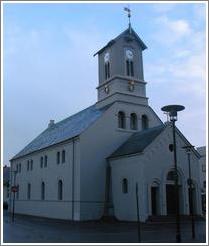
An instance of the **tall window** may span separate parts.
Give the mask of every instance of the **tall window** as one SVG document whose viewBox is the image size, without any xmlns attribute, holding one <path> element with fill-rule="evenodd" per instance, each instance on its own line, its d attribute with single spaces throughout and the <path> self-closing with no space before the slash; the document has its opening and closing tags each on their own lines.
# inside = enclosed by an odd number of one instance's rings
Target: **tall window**
<svg viewBox="0 0 209 246">
<path fill-rule="evenodd" d="M 134 66 L 133 61 L 134 55 L 133 51 L 128 49 L 127 51 L 126 49 L 126 75 L 129 76 L 133 77 L 134 75 Z"/>
<path fill-rule="evenodd" d="M 33 170 L 33 160 L 31 160 L 30 163 L 30 170 Z"/>
<path fill-rule="evenodd" d="M 146 115 L 142 115 L 142 130 L 149 128 L 148 127 L 148 117 Z"/>
<path fill-rule="evenodd" d="M 104 66 L 105 72 L 105 80 L 109 78 L 110 78 L 110 55 L 108 51 L 104 56 L 104 64 L 105 68 Z"/>
<path fill-rule="evenodd" d="M 43 168 L 43 157 L 41 155 L 40 162 L 40 167 Z"/>
<path fill-rule="evenodd" d="M 21 163 L 19 163 L 19 172 L 21 172 Z"/>
<path fill-rule="evenodd" d="M 122 182 L 122 192 L 124 193 L 128 193 L 128 181 L 125 177 Z"/>
<path fill-rule="evenodd" d="M 138 125 L 137 122 L 138 124 L 137 119 L 137 115 L 134 113 L 132 113 L 130 117 L 130 128 L 133 130 L 137 130 L 138 126 Z"/>
<path fill-rule="evenodd" d="M 27 164 L 27 171 L 29 171 L 29 166 L 30 164 L 28 159 Z"/>
<path fill-rule="evenodd" d="M 110 63 L 108 60 L 105 64 L 105 79 L 111 78 L 110 77 Z"/>
<path fill-rule="evenodd" d="M 126 75 L 129 76 L 133 77 L 134 75 L 134 70 L 133 61 L 128 59 L 126 61 Z"/>
<path fill-rule="evenodd" d="M 43 181 L 41 184 L 41 200 L 45 200 L 45 184 Z"/>
<path fill-rule="evenodd" d="M 125 126 L 125 113 L 121 111 L 118 113 L 118 126 L 119 128 L 123 128 L 124 130 Z"/>
<path fill-rule="evenodd" d="M 62 163 L 65 163 L 65 150 L 63 150 L 62 153 Z"/>
<path fill-rule="evenodd" d="M 63 185 L 62 180 L 59 180 L 58 183 L 58 200 L 62 200 L 63 198 Z"/>
<path fill-rule="evenodd" d="M 60 162 L 60 152 L 57 152 L 57 164 L 61 163 Z"/>
<path fill-rule="evenodd" d="M 32 184 L 28 183 L 27 188 L 27 199 L 30 200 L 31 198 L 31 185 Z"/>
<path fill-rule="evenodd" d="M 48 162 L 47 158 L 48 159 L 46 155 L 45 154 L 44 161 L 44 167 L 47 167 L 47 160 Z"/>
</svg>

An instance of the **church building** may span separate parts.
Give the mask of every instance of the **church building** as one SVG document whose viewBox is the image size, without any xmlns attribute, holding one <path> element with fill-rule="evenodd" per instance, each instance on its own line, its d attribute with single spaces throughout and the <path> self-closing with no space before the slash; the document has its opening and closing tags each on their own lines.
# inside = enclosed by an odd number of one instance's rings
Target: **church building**
<svg viewBox="0 0 209 246">
<path fill-rule="evenodd" d="M 97 220 L 104 216 L 113 216 L 120 221 L 137 221 L 136 192 L 136 183 L 138 187 L 139 215 L 141 221 L 146 221 L 151 215 L 170 215 L 175 214 L 174 164 L 172 146 L 173 141 L 172 126 L 170 122 L 163 123 L 157 115 L 149 105 L 146 90 L 147 83 L 144 79 L 143 60 L 143 52 L 147 47 L 130 25 L 129 27 L 118 36 L 110 41 L 107 45 L 94 54 L 98 56 L 98 68 L 99 74 L 97 91 L 98 98 L 95 104 L 59 122 L 50 121 L 47 128 L 11 159 L 11 177 L 12 185 L 18 188 L 15 194 L 15 213 L 52 218 L 77 221 L 90 220 Z M 190 213 L 188 185 L 189 173 L 187 155 L 183 147 L 190 144 L 184 135 L 176 128 L 178 178 L 180 209 L 180 213 L 186 215 Z M 193 202 L 195 214 L 201 215 L 201 196 L 199 174 L 199 153 L 193 148 L 191 155 L 191 173 L 194 185 L 193 190 Z"/>
</svg>

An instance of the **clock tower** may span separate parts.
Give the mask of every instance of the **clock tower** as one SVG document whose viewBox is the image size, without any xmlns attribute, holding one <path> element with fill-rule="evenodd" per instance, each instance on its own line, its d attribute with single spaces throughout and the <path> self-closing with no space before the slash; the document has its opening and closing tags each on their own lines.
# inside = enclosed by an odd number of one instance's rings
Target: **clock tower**
<svg viewBox="0 0 209 246">
<path fill-rule="evenodd" d="M 130 25 L 128 29 L 127 29 L 101 49 L 93 56 L 98 55 L 99 77 L 99 84 L 97 88 L 98 92 L 98 99 L 97 106 L 100 108 L 105 106 L 116 101 L 120 101 L 143 105 L 148 105 L 148 99 L 146 96 L 146 82 L 144 81 L 143 66 L 142 52 L 147 48 L 146 46 L 133 29 L 132 29 Z"/>
</svg>

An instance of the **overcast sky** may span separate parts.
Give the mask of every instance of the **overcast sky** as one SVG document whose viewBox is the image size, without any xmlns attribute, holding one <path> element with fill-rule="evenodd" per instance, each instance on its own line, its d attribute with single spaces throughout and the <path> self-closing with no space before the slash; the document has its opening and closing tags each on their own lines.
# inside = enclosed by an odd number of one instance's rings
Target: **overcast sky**
<svg viewBox="0 0 209 246">
<path fill-rule="evenodd" d="M 38 3 L 34 4 L 28 3 L 15 4 L 4 3 L 3 21 L 3 36 L 4 106 L 4 164 L 9 164 L 9 160 L 27 144 L 47 127 L 49 120 L 53 119 L 57 122 L 95 103 L 97 99 L 96 87 L 98 83 L 98 69 L 97 57 L 93 57 L 94 53 L 127 28 L 127 17 L 123 10 L 125 3 L 109 4 L 90 4 L 54 3 L 44 4 Z M 205 3 L 169 3 L 163 4 L 155 3 L 131 4 L 132 14 L 132 26 L 149 49 L 143 52 L 144 64 L 144 73 L 147 84 L 147 93 L 150 105 L 164 122 L 166 118 L 159 108 L 168 104 L 183 104 L 186 109 L 179 113 L 177 125 L 190 142 L 196 146 L 205 146 L 206 130 L 206 102 L 205 27 Z"/>
</svg>

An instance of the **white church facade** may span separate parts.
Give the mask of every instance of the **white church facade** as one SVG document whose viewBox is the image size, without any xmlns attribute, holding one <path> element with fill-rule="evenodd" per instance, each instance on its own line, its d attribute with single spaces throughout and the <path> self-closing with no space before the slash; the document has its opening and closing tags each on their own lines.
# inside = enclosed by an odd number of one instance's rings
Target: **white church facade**
<svg viewBox="0 0 209 246">
<path fill-rule="evenodd" d="M 173 152 L 169 150 L 169 145 L 173 143 L 171 125 L 168 123 L 164 124 L 149 105 L 146 95 L 146 83 L 144 79 L 142 51 L 147 47 L 131 27 L 112 40 L 94 55 L 98 55 L 99 83 L 98 88 L 98 101 L 93 105 L 76 114 L 56 123 L 51 121 L 46 129 L 22 150 L 11 159 L 11 183 L 19 188 L 15 196 L 15 213 L 45 217 L 78 221 L 83 220 L 97 220 L 105 216 L 115 216 L 118 220 L 133 221 L 137 219 L 135 188 L 137 182 L 139 190 L 140 221 L 146 221 L 150 215 L 166 215 L 175 213 L 173 167 Z M 189 215 L 188 178 L 188 169 L 187 156 L 182 147 L 190 143 L 178 129 L 176 134 L 177 142 L 177 150 L 178 162 L 180 213 Z M 199 155 L 197 151 L 193 150 L 191 156 L 192 177 L 195 183 L 194 194 L 194 201 L 195 214 L 201 215 L 201 198 L 198 161 Z"/>
</svg>

